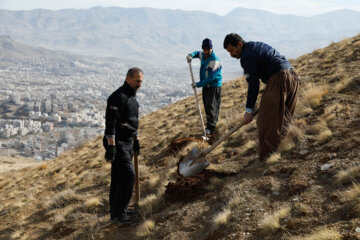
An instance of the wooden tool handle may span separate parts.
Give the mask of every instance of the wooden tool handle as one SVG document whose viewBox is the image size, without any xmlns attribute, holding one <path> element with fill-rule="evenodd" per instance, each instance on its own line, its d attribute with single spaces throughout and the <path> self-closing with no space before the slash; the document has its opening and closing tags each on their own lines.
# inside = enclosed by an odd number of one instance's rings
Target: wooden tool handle
<svg viewBox="0 0 360 240">
<path fill-rule="evenodd" d="M 202 152 L 201 155 L 202 156 L 204 156 L 208 154 L 216 147 L 222 142 L 229 137 L 236 131 L 244 125 L 245 125 L 244 121 L 242 121 L 239 125 L 235 126 L 226 134 L 220 138 L 213 144 L 207 149 Z M 256 109 L 252 114 L 253 117 L 257 115 L 258 111 L 258 109 Z"/>
<path fill-rule="evenodd" d="M 135 178 L 135 206 L 137 207 L 139 203 L 140 197 L 140 193 L 139 178 L 138 161 L 138 153 L 136 152 L 134 152 L 134 166 L 136 175 Z"/>
<path fill-rule="evenodd" d="M 202 125 L 203 133 L 204 137 L 206 137 L 206 132 L 203 118 L 200 106 L 197 95 L 197 92 L 195 88 L 193 88 L 196 101 L 197 107 L 200 117 Z M 192 83 L 195 83 L 192 69 L 191 62 L 189 62 L 190 74 L 191 72 Z"/>
</svg>

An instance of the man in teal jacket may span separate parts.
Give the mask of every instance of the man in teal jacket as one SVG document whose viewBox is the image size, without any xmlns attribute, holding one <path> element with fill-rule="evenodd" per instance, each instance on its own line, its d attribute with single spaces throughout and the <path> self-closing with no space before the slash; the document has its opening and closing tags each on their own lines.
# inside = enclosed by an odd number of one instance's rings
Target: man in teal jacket
<svg viewBox="0 0 360 240">
<path fill-rule="evenodd" d="M 202 87 L 203 102 L 206 114 L 207 124 L 206 130 L 206 134 L 213 134 L 216 129 L 216 125 L 218 120 L 221 98 L 222 72 L 221 74 L 222 67 L 220 59 L 216 56 L 213 50 L 212 41 L 207 38 L 202 41 L 202 51 L 195 51 L 191 53 L 186 57 L 188 62 L 191 62 L 192 58 L 200 58 L 201 63 L 200 70 L 200 81 L 193 84 L 192 85 L 193 88 L 198 87 Z"/>
</svg>

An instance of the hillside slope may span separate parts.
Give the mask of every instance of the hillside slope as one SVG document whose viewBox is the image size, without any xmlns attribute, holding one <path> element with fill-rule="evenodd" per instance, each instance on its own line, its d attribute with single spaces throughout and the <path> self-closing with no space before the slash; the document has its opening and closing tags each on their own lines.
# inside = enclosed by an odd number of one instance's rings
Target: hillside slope
<svg viewBox="0 0 360 240">
<path fill-rule="evenodd" d="M 140 160 L 141 200 L 135 224 L 122 226 L 110 224 L 107 210 L 110 175 L 110 165 L 106 163 L 100 137 L 47 163 L 0 175 L 0 239 L 245 239 L 250 240 L 275 239 L 360 239 L 360 152 L 359 148 L 360 138 L 360 34 L 301 57 L 291 62 L 301 77 L 299 102 L 293 125 L 278 152 L 271 156 L 265 168 L 252 170 L 248 167 L 257 157 L 257 133 L 255 121 L 241 129 L 207 156 L 211 164 L 207 170 L 193 178 L 183 178 L 176 173 L 178 160 L 194 145 L 203 148 L 209 147 L 204 143 L 190 142 L 175 149 L 169 146 L 174 139 L 201 134 L 194 98 L 190 97 L 141 118 L 140 132 L 142 147 Z M 246 82 L 242 77 L 224 84 L 219 127 L 221 136 L 228 129 L 239 122 L 245 104 Z"/>
</svg>

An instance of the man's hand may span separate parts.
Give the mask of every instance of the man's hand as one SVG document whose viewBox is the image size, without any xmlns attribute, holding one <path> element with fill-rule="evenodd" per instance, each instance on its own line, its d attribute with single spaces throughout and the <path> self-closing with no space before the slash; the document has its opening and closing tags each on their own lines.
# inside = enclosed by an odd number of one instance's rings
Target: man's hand
<svg viewBox="0 0 360 240">
<path fill-rule="evenodd" d="M 193 89 L 194 87 L 194 90 L 197 86 L 195 82 L 194 81 L 191 85 Z"/>
<path fill-rule="evenodd" d="M 188 63 L 190 63 L 192 59 L 192 57 L 189 53 L 189 55 L 187 55 L 186 59 Z"/>
<path fill-rule="evenodd" d="M 140 152 L 140 143 L 138 139 L 135 139 L 133 143 L 133 150 L 135 154 L 136 152 L 139 156 Z"/>
<path fill-rule="evenodd" d="M 246 112 L 244 114 L 244 123 L 247 124 L 253 120 L 253 116 L 252 113 Z"/>
<path fill-rule="evenodd" d="M 114 161 L 116 154 L 116 146 L 114 145 L 108 145 L 108 147 L 106 151 L 105 156 L 106 161 L 112 163 Z"/>
</svg>

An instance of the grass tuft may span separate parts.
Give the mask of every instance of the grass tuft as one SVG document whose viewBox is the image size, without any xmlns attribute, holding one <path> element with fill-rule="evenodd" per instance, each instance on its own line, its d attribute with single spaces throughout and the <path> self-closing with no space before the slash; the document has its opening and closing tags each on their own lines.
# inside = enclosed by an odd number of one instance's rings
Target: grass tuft
<svg viewBox="0 0 360 240">
<path fill-rule="evenodd" d="M 323 96 L 328 94 L 328 90 L 327 85 L 316 85 L 312 83 L 307 85 L 306 90 L 304 90 L 304 94 L 302 98 L 303 100 L 303 104 L 312 108 L 313 109 L 318 108 L 316 107 L 320 106 L 321 100 L 323 97 Z"/>
<path fill-rule="evenodd" d="M 141 238 L 146 237 L 148 237 L 154 229 L 155 227 L 155 222 L 152 220 L 146 220 L 143 224 L 138 227 L 138 231 L 137 231 L 136 235 Z"/>
<path fill-rule="evenodd" d="M 97 208 L 100 204 L 101 206 L 101 200 L 98 198 L 94 197 L 92 198 L 91 198 L 85 201 L 83 205 L 84 207 L 84 208 L 88 209 L 92 209 Z"/>
<path fill-rule="evenodd" d="M 296 237 L 291 240 L 339 240 L 341 239 L 341 235 L 338 231 L 330 229 L 325 228 L 315 232 L 310 235 L 303 237 Z"/>
<path fill-rule="evenodd" d="M 228 209 L 224 209 L 224 210 L 220 212 L 214 217 L 213 222 L 214 223 L 216 227 L 218 227 L 222 225 L 225 225 L 228 221 L 231 211 Z"/>
<path fill-rule="evenodd" d="M 279 153 L 272 153 L 274 154 L 270 154 L 272 155 L 267 159 L 266 164 L 271 165 L 276 163 L 279 162 L 280 158 L 281 160 L 281 154 Z"/>
<path fill-rule="evenodd" d="M 147 216 L 148 215 L 157 211 L 162 204 L 163 202 L 163 197 L 165 190 L 165 188 L 161 188 L 157 194 L 151 194 L 146 197 L 139 202 L 139 211 L 143 213 L 142 214 Z"/>
<path fill-rule="evenodd" d="M 338 173 L 335 177 L 337 182 L 340 184 L 347 183 L 352 181 L 356 178 L 360 177 L 360 166 L 356 166 L 356 167 L 351 168 L 347 170 L 343 170 Z"/>
<path fill-rule="evenodd" d="M 284 207 L 280 209 L 272 214 L 267 216 L 260 222 L 259 227 L 263 233 L 268 234 L 269 234 L 275 231 L 280 228 L 280 220 L 286 217 L 290 212 L 290 207 Z"/>
<path fill-rule="evenodd" d="M 325 143 L 329 141 L 332 135 L 332 133 L 330 129 L 327 129 L 323 131 L 318 135 L 317 140 L 318 138 L 318 143 L 321 144 Z"/>
<path fill-rule="evenodd" d="M 59 193 L 52 198 L 48 203 L 48 206 L 52 208 L 61 208 L 71 204 L 77 202 L 81 201 L 81 197 L 77 194 L 76 194 L 74 190 L 70 189 L 66 190 L 63 190 L 65 191 Z"/>
</svg>

